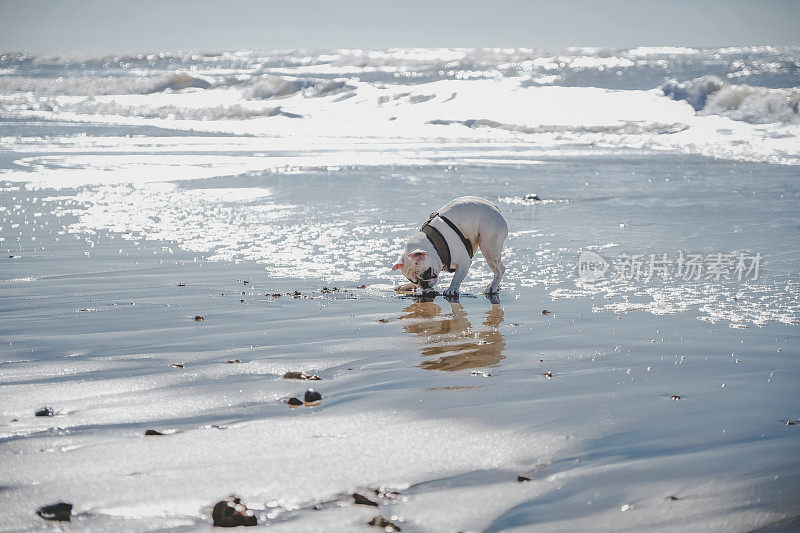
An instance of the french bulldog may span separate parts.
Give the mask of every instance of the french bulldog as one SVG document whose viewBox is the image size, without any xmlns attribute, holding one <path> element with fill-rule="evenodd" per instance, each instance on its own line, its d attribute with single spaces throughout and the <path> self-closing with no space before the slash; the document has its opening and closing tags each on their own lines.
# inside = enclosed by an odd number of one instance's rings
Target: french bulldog
<svg viewBox="0 0 800 533">
<path fill-rule="evenodd" d="M 468 196 L 455 199 L 433 214 L 420 230 L 411 237 L 391 270 L 400 270 L 411 283 L 401 286 L 397 290 L 408 290 L 420 288 L 424 294 L 433 292 L 441 271 L 454 272 L 450 285 L 444 292 L 444 296 L 457 296 L 461 284 L 468 272 L 476 249 L 480 249 L 494 275 L 493 279 L 484 292 L 488 294 L 497 294 L 505 270 L 501 258 L 502 248 L 508 233 L 508 226 L 499 209 L 488 201 L 478 197 Z"/>
</svg>

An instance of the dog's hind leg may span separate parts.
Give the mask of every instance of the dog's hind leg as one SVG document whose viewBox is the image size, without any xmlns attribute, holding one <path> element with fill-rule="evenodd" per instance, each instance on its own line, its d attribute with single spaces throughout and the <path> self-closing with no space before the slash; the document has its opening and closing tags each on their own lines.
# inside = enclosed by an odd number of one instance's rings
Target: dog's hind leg
<svg viewBox="0 0 800 533">
<path fill-rule="evenodd" d="M 487 294 L 495 294 L 499 292 L 500 282 L 504 274 L 505 270 L 501 257 L 503 244 L 505 236 L 501 238 L 490 241 L 484 245 L 481 245 L 481 251 L 485 258 L 489 267 L 494 274 L 493 280 L 487 287 L 484 292 Z"/>
</svg>

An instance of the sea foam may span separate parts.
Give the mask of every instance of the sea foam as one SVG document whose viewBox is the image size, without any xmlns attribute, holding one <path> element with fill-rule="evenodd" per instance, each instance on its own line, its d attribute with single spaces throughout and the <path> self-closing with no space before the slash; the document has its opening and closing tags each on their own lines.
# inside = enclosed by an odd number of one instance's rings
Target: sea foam
<svg viewBox="0 0 800 533">
<path fill-rule="evenodd" d="M 800 103 L 800 88 L 770 88 L 731 84 L 724 81 L 717 76 L 708 75 L 683 82 L 670 80 L 661 87 L 665 95 L 676 100 L 684 100 L 702 115 L 718 115 L 757 124 L 768 123 L 800 123 L 800 113 L 797 108 Z"/>
</svg>

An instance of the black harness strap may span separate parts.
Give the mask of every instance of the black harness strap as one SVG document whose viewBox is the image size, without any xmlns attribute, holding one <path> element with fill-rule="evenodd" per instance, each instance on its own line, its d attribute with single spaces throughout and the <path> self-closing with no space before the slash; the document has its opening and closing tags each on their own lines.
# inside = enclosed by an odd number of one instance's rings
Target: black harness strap
<svg viewBox="0 0 800 533">
<path fill-rule="evenodd" d="M 450 220 L 446 216 L 438 215 L 442 220 L 450 226 L 459 237 L 464 245 L 468 254 L 469 258 L 472 259 L 474 255 L 472 244 L 468 239 L 466 239 L 462 233 L 456 225 Z"/>
<path fill-rule="evenodd" d="M 426 222 L 422 227 L 420 231 L 422 231 L 433 245 L 443 264 L 443 270 L 451 273 L 450 262 L 451 261 L 449 247 L 444 237 L 439 230 L 431 226 Z"/>
<path fill-rule="evenodd" d="M 430 225 L 430 221 L 438 216 L 458 235 L 465 247 L 465 248 L 471 260 L 474 254 L 471 242 L 466 238 L 454 223 L 447 218 L 436 212 L 430 215 L 429 219 L 420 229 L 428 238 L 433 245 L 441 259 L 443 264 L 443 269 L 448 272 L 453 272 L 450 265 L 451 261 L 451 257 L 449 247 L 444 237 L 439 230 Z"/>
</svg>

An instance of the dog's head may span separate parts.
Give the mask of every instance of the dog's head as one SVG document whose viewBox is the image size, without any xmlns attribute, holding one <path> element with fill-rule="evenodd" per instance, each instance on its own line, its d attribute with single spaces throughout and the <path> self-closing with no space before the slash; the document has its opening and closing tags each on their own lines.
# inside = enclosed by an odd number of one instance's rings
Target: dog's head
<svg viewBox="0 0 800 533">
<path fill-rule="evenodd" d="M 397 262 L 391 270 L 396 270 L 400 269 L 406 278 L 420 288 L 424 292 L 432 292 L 434 287 L 437 282 L 441 268 L 441 264 L 435 264 L 431 259 L 426 251 L 418 249 L 410 253 L 401 255 Z"/>
</svg>

